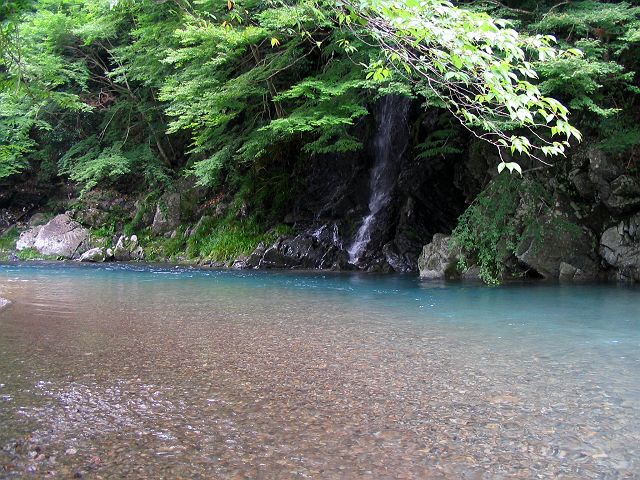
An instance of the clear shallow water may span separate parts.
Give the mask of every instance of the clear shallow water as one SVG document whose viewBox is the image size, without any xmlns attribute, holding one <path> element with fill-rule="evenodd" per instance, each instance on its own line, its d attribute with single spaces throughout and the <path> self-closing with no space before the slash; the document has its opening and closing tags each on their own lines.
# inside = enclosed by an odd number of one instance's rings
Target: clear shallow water
<svg viewBox="0 0 640 480">
<path fill-rule="evenodd" d="M 0 477 L 18 477 L 29 473 L 37 477 L 152 478 L 640 478 L 640 289 L 611 286 L 512 285 L 494 289 L 478 285 L 421 283 L 412 278 L 330 274 L 209 271 L 113 266 L 95 267 L 0 265 L 0 295 L 14 302 L 0 313 Z"/>
</svg>

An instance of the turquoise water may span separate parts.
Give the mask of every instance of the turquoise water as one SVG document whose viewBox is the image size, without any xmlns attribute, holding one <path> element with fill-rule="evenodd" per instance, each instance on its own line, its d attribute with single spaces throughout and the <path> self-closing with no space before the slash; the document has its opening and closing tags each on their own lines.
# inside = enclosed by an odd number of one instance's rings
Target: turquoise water
<svg viewBox="0 0 640 480">
<path fill-rule="evenodd" d="M 409 277 L 354 274 L 210 271 L 162 267 L 37 265 L 0 265 L 0 295 L 13 301 L 0 315 L 0 448 L 0 468 L 7 476 L 76 474 L 109 478 L 210 477 L 274 478 L 640 478 L 640 288 L 605 285 L 514 284 L 493 289 L 479 284 L 431 284 Z"/>
</svg>

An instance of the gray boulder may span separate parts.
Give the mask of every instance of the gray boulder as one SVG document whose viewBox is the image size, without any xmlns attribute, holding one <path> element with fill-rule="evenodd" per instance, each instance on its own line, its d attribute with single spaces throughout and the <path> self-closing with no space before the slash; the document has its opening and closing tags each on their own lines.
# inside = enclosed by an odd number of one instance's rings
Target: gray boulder
<svg viewBox="0 0 640 480">
<path fill-rule="evenodd" d="M 181 219 L 181 197 L 179 193 L 175 192 L 173 193 L 167 193 L 162 196 L 158 202 L 152 224 L 152 231 L 156 234 L 162 234 L 173 231 L 180 225 Z"/>
<path fill-rule="evenodd" d="M 594 249 L 595 240 L 590 233 L 568 220 L 560 219 L 551 213 L 542 219 L 542 229 L 537 231 L 528 230 L 524 232 L 522 239 L 516 249 L 516 256 L 518 260 L 547 279 L 553 279 L 583 281 L 592 280 L 598 277 L 598 264 Z"/>
<path fill-rule="evenodd" d="M 89 231 L 73 220 L 69 215 L 65 213 L 57 216 L 43 226 L 36 226 L 22 233 L 16 245 L 16 249 L 20 251 L 29 248 L 33 248 L 43 255 L 57 256 L 70 259 L 79 257 L 89 246 L 90 236 Z"/>
<path fill-rule="evenodd" d="M 640 213 L 615 226 L 608 229 L 604 232 L 601 238 L 599 252 L 605 263 L 614 269 L 619 280 L 636 281 L 640 281 Z"/>
<path fill-rule="evenodd" d="M 106 261 L 106 254 L 104 248 L 94 248 L 87 251 L 81 255 L 78 261 L 82 262 L 86 262 L 99 263 Z"/>
<path fill-rule="evenodd" d="M 22 232 L 19 238 L 16 243 L 16 250 L 21 251 L 25 249 L 31 248 L 35 248 L 35 240 L 39 233 L 42 228 L 42 225 L 39 225 Z"/>
<path fill-rule="evenodd" d="M 421 279 L 444 279 L 457 277 L 458 273 L 456 267 L 459 256 L 459 251 L 450 247 L 451 237 L 440 233 L 433 235 L 432 242 L 424 246 L 421 254 L 417 261 Z"/>
</svg>

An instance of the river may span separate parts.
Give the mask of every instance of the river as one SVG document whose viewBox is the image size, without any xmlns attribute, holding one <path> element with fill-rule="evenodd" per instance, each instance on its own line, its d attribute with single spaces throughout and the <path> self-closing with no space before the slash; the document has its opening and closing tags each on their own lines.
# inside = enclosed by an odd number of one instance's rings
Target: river
<svg viewBox="0 0 640 480">
<path fill-rule="evenodd" d="M 640 288 L 611 285 L 513 284 L 495 288 L 472 284 L 425 283 L 411 277 L 356 274 L 200 270 L 149 266 L 0 264 L 0 294 L 13 302 L 0 311 L 0 477 L 115 478 L 452 478 L 640 478 Z"/>
</svg>

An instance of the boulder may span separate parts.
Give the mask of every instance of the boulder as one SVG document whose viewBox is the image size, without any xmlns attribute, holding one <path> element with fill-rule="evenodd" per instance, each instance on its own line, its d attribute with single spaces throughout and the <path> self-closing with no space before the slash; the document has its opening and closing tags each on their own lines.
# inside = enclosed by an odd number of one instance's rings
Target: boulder
<svg viewBox="0 0 640 480">
<path fill-rule="evenodd" d="M 284 269 L 349 269 L 347 252 L 335 245 L 326 243 L 311 235 L 304 233 L 293 237 L 282 237 L 269 247 L 261 244 L 248 258 L 236 263 L 243 268 Z"/>
<path fill-rule="evenodd" d="M 117 261 L 121 261 L 142 260 L 144 257 L 144 252 L 142 248 L 138 243 L 138 239 L 136 235 L 127 236 L 123 235 L 120 236 L 112 253 L 113 258 Z"/>
<path fill-rule="evenodd" d="M 88 247 L 90 238 L 89 231 L 73 220 L 69 215 L 65 213 L 57 216 L 43 226 L 36 226 L 22 233 L 16 245 L 16 249 L 20 251 L 29 248 L 34 248 L 41 254 L 61 257 L 70 259 L 79 257 Z"/>
<path fill-rule="evenodd" d="M 16 243 L 16 250 L 21 251 L 25 249 L 31 248 L 35 248 L 35 240 L 39 233 L 42 228 L 42 224 L 31 228 L 21 233 L 19 238 Z"/>
<path fill-rule="evenodd" d="M 135 213 L 135 204 L 128 196 L 114 190 L 105 190 L 99 189 L 87 192 L 80 198 L 76 200 L 73 213 L 73 218 L 85 226 L 96 229 L 101 227 L 110 222 L 115 220 L 119 222 L 116 228 L 123 228 L 122 222 L 129 218 L 133 218 Z"/>
<path fill-rule="evenodd" d="M 548 214 L 541 219 L 542 228 L 525 230 L 521 240 L 516 248 L 516 258 L 529 268 L 534 270 L 546 279 L 575 280 L 587 281 L 596 279 L 598 275 L 598 264 L 593 245 L 596 243 L 589 232 L 570 221 L 552 214 Z"/>
<path fill-rule="evenodd" d="M 173 231 L 180 225 L 181 219 L 181 207 L 180 203 L 181 199 L 180 193 L 175 192 L 163 194 L 158 202 L 152 224 L 152 231 L 156 234 L 164 234 Z"/>
<path fill-rule="evenodd" d="M 104 248 L 94 248 L 87 251 L 81 255 L 78 261 L 83 262 L 89 262 L 98 263 L 106 261 L 106 254 Z"/>
<path fill-rule="evenodd" d="M 459 254 L 458 249 L 451 249 L 451 237 L 443 234 L 438 233 L 433 236 L 431 243 L 424 246 L 421 254 L 417 261 L 421 279 L 444 279 L 457 277 L 456 265 L 458 261 Z"/>
<path fill-rule="evenodd" d="M 621 175 L 610 183 L 610 194 L 605 201 L 605 203 L 609 209 L 615 212 L 627 212 L 637 210 L 640 205 L 640 181 L 634 177 L 627 175 Z"/>
<path fill-rule="evenodd" d="M 601 237 L 599 252 L 605 263 L 616 271 L 616 276 L 619 280 L 636 281 L 640 281 L 640 213 L 606 230 Z"/>
</svg>

